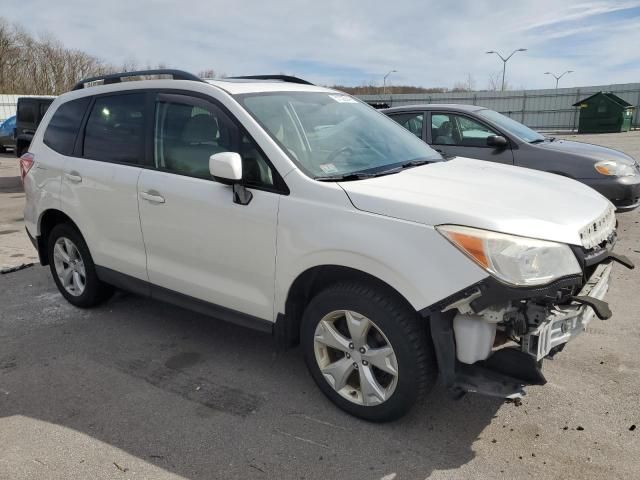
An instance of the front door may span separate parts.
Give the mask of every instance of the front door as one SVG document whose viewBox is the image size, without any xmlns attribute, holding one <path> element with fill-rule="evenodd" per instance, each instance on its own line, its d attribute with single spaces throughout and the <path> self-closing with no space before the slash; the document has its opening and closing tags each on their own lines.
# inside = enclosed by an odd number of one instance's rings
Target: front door
<svg viewBox="0 0 640 480">
<path fill-rule="evenodd" d="M 221 106 L 214 102 L 186 95 L 161 93 L 156 96 L 153 143 L 155 169 L 144 169 L 140 176 L 138 187 L 141 223 L 148 260 L 147 268 L 150 282 L 155 285 L 201 300 L 268 320 L 273 320 L 273 306 L 277 217 L 280 194 L 275 171 L 255 143 Z M 214 181 L 209 174 L 209 156 L 224 151 L 239 152 L 243 159 L 243 182 L 254 194 L 249 205 L 234 204 L 231 186 Z"/>
<path fill-rule="evenodd" d="M 448 112 L 431 112 L 429 124 L 430 129 L 429 142 L 432 148 L 445 155 L 465 157 L 509 164 L 514 164 L 512 151 L 510 147 L 497 148 L 488 146 L 487 141 L 488 136 L 502 135 L 486 125 L 467 115 Z"/>
</svg>

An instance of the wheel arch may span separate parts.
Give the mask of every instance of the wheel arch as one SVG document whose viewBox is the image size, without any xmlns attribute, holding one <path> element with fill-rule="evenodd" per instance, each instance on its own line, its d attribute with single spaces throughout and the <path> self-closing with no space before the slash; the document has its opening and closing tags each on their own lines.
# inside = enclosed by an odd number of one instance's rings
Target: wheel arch
<svg viewBox="0 0 640 480">
<path fill-rule="evenodd" d="M 274 333 L 278 343 L 282 347 L 287 348 L 297 345 L 300 339 L 300 326 L 305 307 L 314 296 L 328 286 L 341 281 L 353 281 L 375 286 L 380 289 L 384 289 L 404 303 L 413 310 L 415 309 L 403 294 L 387 282 L 367 272 L 354 268 L 342 265 L 326 264 L 311 267 L 300 273 L 292 283 L 288 291 L 284 305 L 284 313 L 278 313 L 276 324 L 274 328 Z"/>
<path fill-rule="evenodd" d="M 41 265 L 48 265 L 49 261 L 48 260 L 47 249 L 48 237 L 53 228 L 57 225 L 63 223 L 67 223 L 74 227 L 79 233 L 80 231 L 76 223 L 65 213 L 57 209 L 46 209 L 40 216 L 38 222 L 37 248 L 40 262 Z"/>
</svg>

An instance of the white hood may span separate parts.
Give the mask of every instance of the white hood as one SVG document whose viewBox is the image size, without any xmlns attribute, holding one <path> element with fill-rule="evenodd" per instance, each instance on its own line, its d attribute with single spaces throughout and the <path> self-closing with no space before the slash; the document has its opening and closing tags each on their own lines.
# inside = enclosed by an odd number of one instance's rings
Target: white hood
<svg viewBox="0 0 640 480">
<path fill-rule="evenodd" d="M 581 233 L 598 219 L 609 214 L 612 207 L 610 202 L 596 191 L 576 181 L 556 175 L 529 169 L 458 157 L 453 160 L 407 169 L 399 173 L 368 179 L 340 183 L 356 208 L 369 212 L 433 226 L 443 224 L 456 224 L 523 236 L 577 245 L 581 245 Z"/>
</svg>

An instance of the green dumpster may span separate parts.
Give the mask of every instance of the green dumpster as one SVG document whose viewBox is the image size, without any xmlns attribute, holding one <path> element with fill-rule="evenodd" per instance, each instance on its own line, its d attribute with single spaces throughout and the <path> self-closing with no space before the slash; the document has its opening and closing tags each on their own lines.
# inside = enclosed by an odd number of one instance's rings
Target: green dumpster
<svg viewBox="0 0 640 480">
<path fill-rule="evenodd" d="M 579 108 L 579 118 L 578 133 L 604 133 L 625 132 L 630 131 L 635 107 L 613 93 L 601 91 L 591 96 L 579 101 L 572 106 Z"/>
</svg>

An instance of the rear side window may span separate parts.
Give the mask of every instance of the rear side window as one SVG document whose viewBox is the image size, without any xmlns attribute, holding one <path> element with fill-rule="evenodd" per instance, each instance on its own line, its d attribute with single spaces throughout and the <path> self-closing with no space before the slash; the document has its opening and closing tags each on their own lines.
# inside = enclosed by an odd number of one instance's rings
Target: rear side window
<svg viewBox="0 0 640 480">
<path fill-rule="evenodd" d="M 58 153 L 69 156 L 72 155 L 77 134 L 90 99 L 91 98 L 87 97 L 67 102 L 61 105 L 54 113 L 44 133 L 44 143 Z"/>
<path fill-rule="evenodd" d="M 83 156 L 90 159 L 111 162 L 133 164 L 144 164 L 145 93 L 140 94 L 127 94 L 102 97 L 97 98 L 87 121 L 83 146 Z"/>
<path fill-rule="evenodd" d="M 32 103 L 23 102 L 18 104 L 17 116 L 20 122 L 29 123 L 35 123 L 35 105 Z"/>
</svg>

